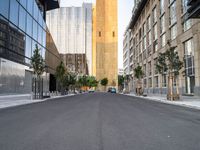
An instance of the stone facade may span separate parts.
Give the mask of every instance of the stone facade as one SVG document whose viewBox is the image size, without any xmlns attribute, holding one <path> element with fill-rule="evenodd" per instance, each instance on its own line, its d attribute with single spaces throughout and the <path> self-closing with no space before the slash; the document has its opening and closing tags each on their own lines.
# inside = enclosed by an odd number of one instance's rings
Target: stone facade
<svg viewBox="0 0 200 150">
<path fill-rule="evenodd" d="M 185 61 L 184 62 L 185 69 L 183 69 L 179 78 L 179 87 L 182 94 L 193 95 L 200 95 L 200 29 L 200 20 L 196 19 L 186 19 L 187 13 L 187 0 L 172 0 L 168 1 L 162 0 L 140 0 L 133 10 L 133 16 L 129 25 L 129 29 L 131 29 L 132 35 L 129 40 L 132 46 L 130 49 L 130 56 L 133 61 L 132 69 L 134 69 L 138 64 L 143 67 L 143 70 L 145 74 L 143 80 L 143 86 L 146 93 L 160 93 L 162 87 L 163 93 L 167 93 L 167 76 L 162 77 L 156 72 L 155 65 L 158 54 L 164 52 L 169 48 L 167 42 L 169 41 L 171 42 L 171 46 L 175 46 L 181 60 Z M 138 10 L 141 13 L 137 13 Z"/>
<path fill-rule="evenodd" d="M 96 6 L 93 11 L 93 58 L 94 62 L 93 71 L 93 75 L 96 76 L 97 80 L 100 80 L 104 78 L 108 78 L 109 84 L 108 82 L 108 86 L 116 86 L 117 88 L 118 78 L 118 26 L 117 21 L 118 23 L 117 6 L 117 0 L 97 0 L 96 2 Z"/>
</svg>

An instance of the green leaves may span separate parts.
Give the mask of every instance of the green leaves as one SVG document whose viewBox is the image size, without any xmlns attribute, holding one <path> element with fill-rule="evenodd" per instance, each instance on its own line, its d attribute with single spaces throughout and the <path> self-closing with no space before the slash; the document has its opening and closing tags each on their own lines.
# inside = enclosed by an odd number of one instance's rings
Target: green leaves
<svg viewBox="0 0 200 150">
<path fill-rule="evenodd" d="M 107 78 L 103 78 L 100 82 L 101 85 L 103 86 L 107 86 L 108 83 L 108 79 Z"/>
<path fill-rule="evenodd" d="M 143 77 L 144 74 L 141 66 L 138 65 L 134 70 L 134 74 L 135 78 L 139 79 Z"/>
<path fill-rule="evenodd" d="M 124 80 L 125 80 L 123 75 L 118 75 L 118 84 L 119 86 L 123 86 L 124 82 Z"/>
<path fill-rule="evenodd" d="M 61 85 L 63 83 L 66 71 L 63 61 L 62 63 L 62 60 L 58 66 L 57 65 L 56 72 L 55 76 L 56 78 L 60 83 Z"/>
<path fill-rule="evenodd" d="M 181 70 L 183 66 L 183 62 L 182 61 L 181 62 L 178 54 L 179 53 L 175 51 L 175 47 L 170 47 L 170 49 L 169 49 L 164 53 L 160 53 L 158 57 L 156 65 L 156 69 L 159 73 L 163 75 L 164 74 L 167 72 L 171 72 L 172 74 L 172 71 L 175 75 L 179 75 L 179 71 Z"/>
<path fill-rule="evenodd" d="M 31 64 L 33 68 L 34 74 L 38 77 L 39 77 L 44 73 L 45 69 L 45 63 L 43 58 L 42 57 L 40 53 L 40 49 L 39 49 L 37 44 L 34 46 L 37 48 L 35 48 L 33 56 L 31 58 Z"/>
</svg>

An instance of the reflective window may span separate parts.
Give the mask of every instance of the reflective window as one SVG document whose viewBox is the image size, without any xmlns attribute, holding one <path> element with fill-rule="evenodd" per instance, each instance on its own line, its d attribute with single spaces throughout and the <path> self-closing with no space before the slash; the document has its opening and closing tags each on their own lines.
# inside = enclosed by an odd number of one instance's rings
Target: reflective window
<svg viewBox="0 0 200 150">
<path fill-rule="evenodd" d="M 10 21 L 16 25 L 17 26 L 18 26 L 18 22 L 19 8 L 19 3 L 15 0 L 10 0 Z"/>
<path fill-rule="evenodd" d="M 33 55 L 36 47 L 36 43 L 33 39 L 32 41 L 32 57 Z"/>
<path fill-rule="evenodd" d="M 34 17 L 37 21 L 38 20 L 39 10 L 37 5 L 35 1 L 34 4 Z"/>
<path fill-rule="evenodd" d="M 176 12 L 176 2 L 174 2 L 170 7 L 170 25 L 172 25 L 177 21 Z"/>
<path fill-rule="evenodd" d="M 39 12 L 39 19 L 38 17 L 39 21 L 39 23 L 42 27 L 43 23 L 43 18 L 41 14 Z"/>
<path fill-rule="evenodd" d="M 42 38 L 43 40 L 42 33 L 42 29 L 39 25 L 38 28 L 38 41 L 41 45 L 42 43 Z"/>
<path fill-rule="evenodd" d="M 32 42 L 30 41 L 32 41 L 30 37 L 26 36 L 26 45 L 25 56 L 31 58 L 32 50 Z"/>
<path fill-rule="evenodd" d="M 30 35 L 31 37 L 32 35 L 33 21 L 32 17 L 28 14 L 27 13 L 27 17 L 26 28 L 26 33 Z"/>
<path fill-rule="evenodd" d="M 30 14 L 33 15 L 33 0 L 27 0 L 27 9 Z"/>
<path fill-rule="evenodd" d="M 20 6 L 19 19 L 19 24 L 20 30 L 21 28 L 24 32 L 26 28 L 26 11 L 24 10 L 25 9 Z"/>
<path fill-rule="evenodd" d="M 37 36 L 38 33 L 38 28 L 37 21 L 36 23 L 33 19 L 33 37 L 36 41 L 37 39 L 38 34 Z"/>
<path fill-rule="evenodd" d="M 0 0 L 0 14 L 1 14 L 7 18 L 8 18 L 9 6 L 9 0 Z"/>
<path fill-rule="evenodd" d="M 43 35 L 43 41 L 42 39 L 43 44 L 42 44 L 45 48 L 46 46 L 46 33 L 43 29 L 43 33 L 42 37 Z"/>
<path fill-rule="evenodd" d="M 21 0 L 20 1 L 21 5 L 25 8 L 26 8 L 27 2 L 27 0 Z M 31 0 L 28 0 L 29 1 Z"/>
</svg>

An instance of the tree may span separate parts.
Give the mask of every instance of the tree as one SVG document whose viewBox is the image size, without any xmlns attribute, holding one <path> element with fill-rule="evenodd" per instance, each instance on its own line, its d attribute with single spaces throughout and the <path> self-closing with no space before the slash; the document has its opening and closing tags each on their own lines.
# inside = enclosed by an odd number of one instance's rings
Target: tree
<svg viewBox="0 0 200 150">
<path fill-rule="evenodd" d="M 66 82 L 64 82 L 65 78 L 65 76 L 66 70 L 63 62 L 61 61 L 59 65 L 58 65 L 56 69 L 56 73 L 55 76 L 58 82 L 57 82 L 59 86 L 60 89 L 61 87 L 61 94 L 63 94 L 64 90 L 63 92 L 65 85 Z"/>
<path fill-rule="evenodd" d="M 104 88 L 106 87 L 108 83 L 108 79 L 107 78 L 103 78 L 100 82 L 101 85 L 105 87 Z"/>
<path fill-rule="evenodd" d="M 74 73 L 69 73 L 67 74 L 68 76 L 68 82 L 70 88 L 72 88 L 70 89 L 74 91 L 75 94 L 75 87 L 77 79 L 77 75 Z"/>
<path fill-rule="evenodd" d="M 119 86 L 123 86 L 124 84 L 124 76 L 122 75 L 118 75 L 118 84 Z"/>
<path fill-rule="evenodd" d="M 161 81 L 160 79 L 161 87 L 160 86 L 161 89 L 160 91 L 162 95 L 163 78 L 167 71 L 167 66 L 165 61 L 166 57 L 164 53 L 159 53 L 158 59 L 157 60 L 156 64 L 155 68 L 156 66 L 156 70 L 160 75 L 161 73 Z"/>
<path fill-rule="evenodd" d="M 35 92 L 35 99 L 38 91 L 39 94 L 39 98 L 43 98 L 43 80 L 41 79 L 41 75 L 44 73 L 45 69 L 45 64 L 44 60 L 41 55 L 40 53 L 40 49 L 39 49 L 37 44 L 36 43 L 34 53 L 32 57 L 31 58 L 31 67 L 32 65 L 34 75 L 36 75 L 36 77 L 34 81 L 35 85 L 34 94 Z M 37 88 L 37 92 L 36 90 Z"/>
<path fill-rule="evenodd" d="M 168 100 L 172 100 L 179 99 L 180 98 L 179 89 L 179 81 L 178 79 L 180 70 L 183 68 L 183 64 L 182 60 L 181 62 L 178 54 L 179 53 L 175 51 L 176 47 L 171 47 L 170 43 L 168 43 L 169 47 L 169 48 L 166 52 L 162 54 L 160 53 L 158 57 L 158 61 L 156 65 L 156 68 L 161 75 L 163 76 L 163 74 L 167 73 L 168 75 L 168 91 L 167 98 Z M 175 82 L 177 83 L 176 88 L 176 94 L 174 94 L 173 89 L 173 83 Z"/>
<path fill-rule="evenodd" d="M 144 74 L 141 66 L 138 65 L 134 70 L 134 76 L 137 80 L 137 83 L 136 94 L 141 95 L 142 93 L 142 87 L 141 78 L 142 78 Z"/>
<path fill-rule="evenodd" d="M 98 83 L 98 81 L 96 80 L 94 76 L 88 76 L 87 79 L 87 84 L 89 88 L 93 87 L 97 87 Z"/>
<path fill-rule="evenodd" d="M 32 57 L 31 58 L 31 65 L 33 69 L 33 71 L 36 76 L 36 77 L 40 78 L 43 73 L 44 73 L 45 69 L 45 64 L 44 60 L 41 55 L 40 53 L 40 49 L 39 49 L 37 44 L 36 43 L 34 53 Z"/>
</svg>

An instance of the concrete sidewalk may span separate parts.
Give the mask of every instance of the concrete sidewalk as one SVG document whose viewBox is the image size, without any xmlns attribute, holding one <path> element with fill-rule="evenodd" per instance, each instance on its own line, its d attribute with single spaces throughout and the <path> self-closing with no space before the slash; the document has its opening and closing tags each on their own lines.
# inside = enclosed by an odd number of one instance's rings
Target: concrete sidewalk
<svg viewBox="0 0 200 150">
<path fill-rule="evenodd" d="M 31 94 L 28 94 L 24 95 L 12 95 L 0 96 L 0 109 L 12 107 L 23 105 L 29 104 L 42 102 L 44 101 L 53 99 L 57 98 L 66 97 L 73 96 L 76 94 L 70 94 L 62 96 L 52 96 L 51 98 L 41 99 L 33 99 L 31 98 Z"/>
<path fill-rule="evenodd" d="M 169 104 L 175 105 L 182 106 L 190 108 L 199 109 L 200 111 L 200 97 L 192 96 L 182 96 L 180 100 L 178 101 L 171 101 L 167 100 L 166 95 L 155 95 L 157 94 L 151 95 L 147 95 L 146 97 L 142 96 L 138 96 L 134 94 L 130 93 L 132 94 L 124 94 L 130 96 L 138 97 L 146 99 L 155 101 L 164 103 Z"/>
</svg>

